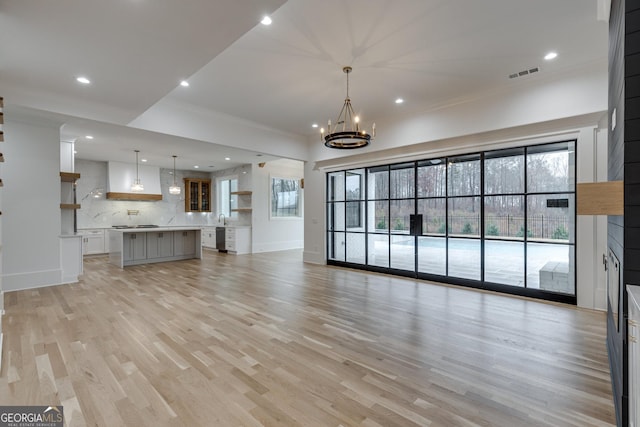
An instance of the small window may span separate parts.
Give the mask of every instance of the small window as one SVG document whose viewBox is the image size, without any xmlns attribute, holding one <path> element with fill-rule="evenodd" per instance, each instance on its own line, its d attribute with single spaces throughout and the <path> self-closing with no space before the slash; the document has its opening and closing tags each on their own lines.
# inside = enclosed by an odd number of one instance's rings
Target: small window
<svg viewBox="0 0 640 427">
<path fill-rule="evenodd" d="M 230 178 L 223 178 L 218 180 L 218 206 L 219 214 L 223 214 L 226 218 L 237 216 L 237 212 L 233 212 L 233 209 L 237 209 L 237 197 L 230 193 L 238 191 L 238 180 Z"/>
<path fill-rule="evenodd" d="M 273 177 L 271 180 L 271 217 L 274 218 L 297 217 L 301 217 L 301 208 L 300 183 L 298 179 L 284 178 L 279 178 Z"/>
</svg>

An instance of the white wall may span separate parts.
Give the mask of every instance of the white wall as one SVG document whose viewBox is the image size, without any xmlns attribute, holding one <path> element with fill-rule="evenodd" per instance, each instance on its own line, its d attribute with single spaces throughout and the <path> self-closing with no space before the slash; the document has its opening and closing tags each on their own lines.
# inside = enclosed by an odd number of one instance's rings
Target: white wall
<svg viewBox="0 0 640 427">
<path fill-rule="evenodd" d="M 120 193 L 131 193 L 131 187 L 137 176 L 145 189 L 140 194 L 162 194 L 160 182 L 160 168 L 157 166 L 142 164 L 138 164 L 136 168 L 136 163 L 126 163 L 110 161 L 108 164 L 108 187 L 106 191 Z"/>
<path fill-rule="evenodd" d="M 264 168 L 253 164 L 253 219 L 252 230 L 253 252 L 264 252 L 304 248 L 304 216 L 299 218 L 271 218 L 270 211 L 270 186 L 272 177 L 301 179 L 304 175 L 304 162 L 294 161 L 284 159 L 265 163 Z M 303 206 L 306 199 L 306 192 L 307 184 L 305 179 L 305 187 L 302 191 Z"/>
<path fill-rule="evenodd" d="M 102 162 L 79 159 L 75 160 L 75 169 L 81 176 L 77 183 L 77 200 L 81 205 L 81 209 L 77 211 L 78 228 L 106 228 L 116 225 L 136 225 L 141 224 L 174 225 L 205 225 L 214 224 L 217 217 L 214 213 L 185 212 L 184 206 L 184 183 L 183 178 L 211 178 L 208 173 L 200 172 L 176 170 L 176 183 L 182 187 L 181 195 L 170 195 L 168 189 L 173 183 L 172 169 L 156 168 L 156 179 L 160 188 L 156 194 L 162 194 L 162 201 L 128 201 L 110 200 L 105 198 L 108 184 L 108 171 L 107 162 Z M 139 215 L 128 215 L 128 210 L 137 210 Z"/>
<path fill-rule="evenodd" d="M 62 275 L 59 238 L 61 226 L 60 198 L 61 192 L 59 172 L 60 164 L 60 124 L 41 120 L 36 117 L 19 116 L 5 110 L 5 142 L 2 147 L 6 162 L 2 166 L 4 187 L 3 192 L 2 232 L 3 256 L 3 287 L 5 291 L 43 286 L 61 283 Z"/>
<path fill-rule="evenodd" d="M 497 148 L 573 139 L 578 139 L 577 182 L 589 182 L 606 179 L 606 167 L 601 165 L 606 145 L 607 80 L 606 65 L 597 64 L 578 75 L 557 76 L 553 79 L 538 81 L 539 87 L 529 84 L 515 85 L 510 89 L 467 102 L 380 123 L 378 135 L 369 147 L 352 154 L 326 148 L 314 138 L 308 142 L 311 158 L 316 160 L 305 165 L 305 203 L 304 262 L 326 263 L 325 242 L 326 238 L 325 209 L 325 172 L 331 170 L 344 169 Z M 577 217 L 577 293 L 579 306 L 604 310 L 604 283 L 600 260 L 603 247 L 602 235 L 604 231 L 606 240 L 606 223 L 595 217 Z"/>
</svg>

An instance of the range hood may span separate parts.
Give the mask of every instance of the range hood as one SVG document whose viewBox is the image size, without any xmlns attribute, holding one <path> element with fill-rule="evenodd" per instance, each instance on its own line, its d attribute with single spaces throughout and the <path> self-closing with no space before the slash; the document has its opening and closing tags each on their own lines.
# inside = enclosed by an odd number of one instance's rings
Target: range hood
<svg viewBox="0 0 640 427">
<path fill-rule="evenodd" d="M 106 195 L 106 199 L 119 200 L 144 201 L 155 201 L 162 200 L 162 195 L 160 181 L 160 168 L 156 166 L 138 165 L 138 175 L 144 186 L 144 192 L 131 192 L 131 185 L 136 178 L 136 165 L 128 163 L 114 162 L 110 161 L 108 164 L 108 187 Z"/>
</svg>

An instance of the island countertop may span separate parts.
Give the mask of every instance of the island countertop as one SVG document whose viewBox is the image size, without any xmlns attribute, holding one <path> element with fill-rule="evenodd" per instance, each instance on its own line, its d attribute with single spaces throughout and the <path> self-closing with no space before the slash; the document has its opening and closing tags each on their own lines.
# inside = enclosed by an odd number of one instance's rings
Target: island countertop
<svg viewBox="0 0 640 427">
<path fill-rule="evenodd" d="M 107 230 L 109 238 L 109 263 L 122 268 L 129 265 L 134 265 L 182 260 L 196 258 L 200 259 L 202 254 L 201 241 L 201 226 L 163 226 L 157 227 L 112 228 Z"/>
</svg>

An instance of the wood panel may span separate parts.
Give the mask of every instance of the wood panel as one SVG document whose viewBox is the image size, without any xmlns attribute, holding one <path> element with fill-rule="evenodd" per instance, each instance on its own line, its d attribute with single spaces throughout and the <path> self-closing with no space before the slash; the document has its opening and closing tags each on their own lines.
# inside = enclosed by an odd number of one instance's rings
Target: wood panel
<svg viewBox="0 0 640 427">
<path fill-rule="evenodd" d="M 67 203 L 61 203 L 60 205 L 60 209 L 73 210 L 82 208 L 80 204 Z"/>
<path fill-rule="evenodd" d="M 106 192 L 106 199 L 120 200 L 141 201 L 157 201 L 162 200 L 162 194 L 148 194 L 130 193 L 110 192 Z"/>
<path fill-rule="evenodd" d="M 61 182 L 74 182 L 80 178 L 80 173 L 64 172 L 59 172 L 60 176 Z"/>
<path fill-rule="evenodd" d="M 286 251 L 233 257 L 206 250 L 203 259 L 130 267 L 124 270 L 108 264 L 105 256 L 86 258 L 80 283 L 6 293 L 5 360 L 0 376 L 0 401 L 4 405 L 63 404 L 68 425 L 179 426 L 519 426 L 613 426 L 615 421 L 605 343 L 605 314 L 558 304 L 360 271 L 302 263 L 302 251 Z"/>
<path fill-rule="evenodd" d="M 578 183 L 576 189 L 576 197 L 577 203 L 576 207 L 578 215 L 624 215 L 624 185 L 623 181 L 610 181 L 608 182 L 584 183 Z"/>
</svg>

